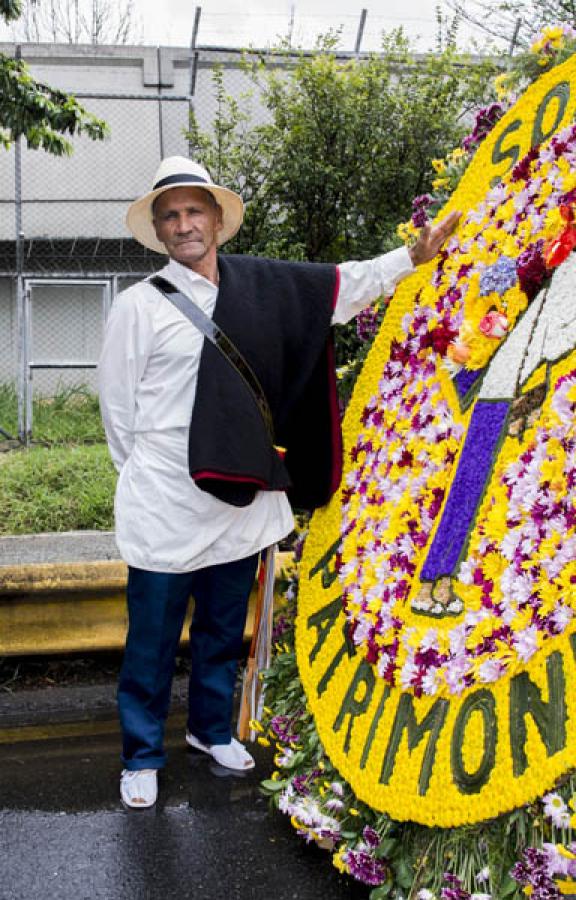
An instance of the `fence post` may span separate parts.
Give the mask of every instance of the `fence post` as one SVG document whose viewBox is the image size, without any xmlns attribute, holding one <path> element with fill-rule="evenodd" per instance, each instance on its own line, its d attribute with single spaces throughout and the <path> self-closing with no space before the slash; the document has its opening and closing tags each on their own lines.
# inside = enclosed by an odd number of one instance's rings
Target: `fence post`
<svg viewBox="0 0 576 900">
<path fill-rule="evenodd" d="M 194 101 L 193 99 L 195 94 L 199 55 L 196 47 L 202 8 L 198 5 L 195 9 L 195 13 L 190 45 L 190 79 L 189 90 L 188 113 L 188 120 L 187 127 L 190 128 L 191 117 L 194 110 Z M 192 152 L 192 143 L 189 139 L 188 144 L 188 155 L 191 156 Z"/>
<path fill-rule="evenodd" d="M 355 48 L 354 52 L 357 56 L 359 55 L 364 31 L 367 14 L 367 9 L 363 8 L 361 12 L 360 20 L 357 34 Z"/>
<path fill-rule="evenodd" d="M 515 48 L 519 32 L 522 22 L 522 21 L 519 17 L 516 22 L 515 28 L 511 40 L 509 50 L 509 55 L 512 56 Z"/>
<path fill-rule="evenodd" d="M 159 126 L 159 139 L 160 159 L 164 159 L 164 145 L 163 122 L 162 91 L 162 60 L 161 47 L 157 45 L 157 67 L 158 89 L 158 104 Z"/>
<path fill-rule="evenodd" d="M 21 442 L 28 444 L 30 436 L 28 409 L 28 374 L 27 370 L 28 348 L 27 344 L 28 334 L 23 276 L 23 244 L 22 211 L 22 149 L 20 135 L 15 140 L 15 250 L 17 322 L 18 341 L 17 378 L 17 395 L 18 437 Z M 21 60 L 21 44 L 15 47 L 15 59 Z"/>
</svg>

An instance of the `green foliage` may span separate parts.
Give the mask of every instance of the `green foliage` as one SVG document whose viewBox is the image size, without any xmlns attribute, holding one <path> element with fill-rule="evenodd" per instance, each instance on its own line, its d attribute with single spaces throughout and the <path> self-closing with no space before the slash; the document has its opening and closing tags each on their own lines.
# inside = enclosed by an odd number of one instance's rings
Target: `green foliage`
<svg viewBox="0 0 576 900">
<path fill-rule="evenodd" d="M 189 135 L 193 154 L 201 158 L 217 180 L 241 192 L 247 205 L 246 224 L 229 248 L 231 252 L 248 252 L 298 259 L 333 261 L 374 256 L 395 242 L 396 224 L 409 213 L 412 197 L 427 188 L 433 175 L 430 159 L 444 154 L 461 138 L 465 115 L 491 97 L 489 83 L 494 68 L 491 63 L 473 64 L 450 48 L 417 64 L 410 58 L 408 42 L 400 29 L 385 38 L 381 53 L 362 60 L 337 60 L 329 37 L 323 40 L 315 54 L 297 56 L 287 70 L 271 67 L 266 60 L 246 59 L 246 69 L 254 81 L 254 95 L 237 101 L 226 95 L 222 72 L 215 74 L 217 114 L 211 134 L 202 133 L 193 120 Z M 251 108 L 257 95 L 269 118 L 265 124 L 251 125 Z"/>
<path fill-rule="evenodd" d="M 0 0 L 0 15 L 5 21 L 9 22 L 18 19 L 21 14 L 21 4 L 20 0 Z"/>
<path fill-rule="evenodd" d="M 74 444 L 104 442 L 104 434 L 101 422 L 97 396 L 84 385 L 79 385 L 59 389 L 54 396 L 47 397 L 37 396 L 33 402 L 34 442 L 42 444 Z M 18 426 L 17 419 L 17 396 L 13 384 L 0 384 L 0 425 L 4 431 L 12 435 L 16 435 Z"/>
<path fill-rule="evenodd" d="M 70 447 L 34 447 L 26 451 L 15 451 L 3 454 L 0 460 L 0 534 L 38 533 L 45 531 L 64 531 L 80 529 L 111 529 L 113 525 L 113 499 L 116 476 L 105 444 Z"/>
<path fill-rule="evenodd" d="M 527 47 L 536 33 L 544 27 L 564 23 L 576 26 L 576 2 L 571 0 L 519 0 L 452 0 L 447 0 L 447 4 L 461 19 L 472 22 L 485 33 L 519 47 Z"/>
<path fill-rule="evenodd" d="M 7 149 L 16 138 L 21 136 L 25 138 L 29 147 L 36 149 L 40 148 L 55 155 L 69 154 L 73 148 L 66 136 L 85 134 L 92 139 L 102 139 L 107 133 L 106 123 L 87 112 L 74 98 L 59 90 L 54 89 L 34 79 L 25 63 L 0 53 L 0 141 Z M 0 0 L 0 15 L 7 21 L 15 20 L 20 16 L 20 0 Z"/>
<path fill-rule="evenodd" d="M 216 181 L 242 193 L 246 206 L 245 223 L 237 236 L 226 247 L 227 251 L 299 260 L 340 262 L 347 259 L 366 259 L 398 246 L 396 226 L 410 214 L 412 197 L 427 190 L 435 176 L 430 159 L 443 155 L 458 142 L 466 129 L 463 123 L 469 113 L 492 98 L 491 75 L 496 71 L 492 62 L 476 63 L 456 54 L 452 43 L 440 53 L 417 63 L 411 58 L 409 44 L 400 29 L 385 37 L 381 53 L 362 60 L 339 60 L 333 52 L 333 37 L 322 38 L 314 55 L 286 55 L 286 68 L 273 67 L 269 59 L 246 58 L 245 69 L 253 81 L 253 91 L 237 100 L 226 94 L 223 72 L 217 69 L 213 77 L 217 112 L 211 133 L 203 133 L 192 116 L 189 134 L 191 153 L 205 164 Z M 357 339 L 355 322 L 337 332 L 337 365 L 343 366 L 363 357 L 367 348 Z M 262 124 L 251 124 L 262 119 L 262 106 L 268 119 Z"/>
<path fill-rule="evenodd" d="M 97 397 L 84 386 L 61 388 L 54 397 L 37 397 L 34 402 L 34 445 L 29 449 L 15 449 L 0 453 L 0 534 L 33 533 L 82 529 L 113 529 L 113 503 L 116 475 L 105 444 Z M 17 398 L 13 385 L 0 385 L 0 427 L 13 436 L 17 430 Z"/>
</svg>

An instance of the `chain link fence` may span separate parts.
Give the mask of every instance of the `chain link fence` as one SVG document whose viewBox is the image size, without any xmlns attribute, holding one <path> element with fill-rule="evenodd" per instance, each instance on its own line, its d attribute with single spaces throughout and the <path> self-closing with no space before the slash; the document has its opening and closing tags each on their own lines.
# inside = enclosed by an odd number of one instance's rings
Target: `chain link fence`
<svg viewBox="0 0 576 900">
<path fill-rule="evenodd" d="M 165 258 L 145 249 L 131 238 L 123 222 L 129 203 L 150 188 L 154 173 L 162 157 L 189 154 L 186 133 L 192 109 L 201 128 L 209 132 L 218 109 L 212 76 L 216 64 L 222 69 L 226 91 L 239 99 L 252 85 L 242 67 L 240 52 L 162 48 L 131 48 L 110 58 L 105 48 L 53 48 L 54 59 L 47 56 L 28 62 L 35 76 L 73 93 L 89 111 L 108 122 L 110 133 L 106 140 L 96 143 L 83 136 L 73 139 L 74 152 L 68 157 L 53 157 L 19 143 L 6 154 L 0 177 L 0 382 L 17 384 L 20 440 L 29 441 L 32 431 L 32 397 L 49 396 L 60 389 L 82 384 L 96 390 L 96 368 L 106 316 L 116 293 L 164 265 Z M 259 119 L 258 101 L 251 103 L 252 114 Z M 22 56 L 27 59 L 27 45 L 22 46 Z"/>
</svg>

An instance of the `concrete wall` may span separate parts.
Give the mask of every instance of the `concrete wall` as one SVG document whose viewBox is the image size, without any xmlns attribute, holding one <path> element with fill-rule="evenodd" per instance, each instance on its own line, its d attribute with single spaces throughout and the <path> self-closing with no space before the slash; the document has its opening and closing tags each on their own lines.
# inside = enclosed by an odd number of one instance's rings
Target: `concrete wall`
<svg viewBox="0 0 576 900">
<path fill-rule="evenodd" d="M 250 81 L 241 68 L 239 54 L 202 51 L 198 53 L 195 96 L 190 98 L 192 61 L 187 48 L 116 47 L 71 45 L 22 44 L 21 53 L 36 79 L 73 93 L 87 109 L 108 123 L 111 135 L 101 143 L 82 136 L 73 139 L 74 152 L 70 157 L 56 158 L 40 151 L 29 150 L 22 141 L 22 230 L 26 239 L 43 238 L 129 238 L 123 219 L 129 202 L 147 190 L 162 156 L 188 155 L 188 145 L 184 136 L 192 103 L 202 129 L 209 129 L 216 113 L 212 74 L 215 63 L 223 65 L 226 90 L 239 100 L 250 88 Z M 0 240 L 13 240 L 15 236 L 15 150 L 5 152 L 0 174 Z M 254 120 L 262 121 L 262 111 L 257 99 L 249 106 Z M 0 44 L 0 52 L 15 55 L 15 44 Z"/>
</svg>

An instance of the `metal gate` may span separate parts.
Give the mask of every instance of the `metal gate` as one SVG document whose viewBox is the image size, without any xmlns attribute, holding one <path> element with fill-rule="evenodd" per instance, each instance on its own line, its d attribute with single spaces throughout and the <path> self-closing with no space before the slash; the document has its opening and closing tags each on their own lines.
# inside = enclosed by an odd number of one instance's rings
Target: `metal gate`
<svg viewBox="0 0 576 900">
<path fill-rule="evenodd" d="M 23 284 L 19 331 L 20 347 L 19 434 L 27 443 L 31 438 L 33 424 L 33 400 L 35 393 L 50 396 L 61 386 L 72 386 L 81 382 L 96 390 L 96 368 L 101 346 L 104 326 L 111 304 L 115 278 L 93 279 L 81 279 L 23 278 Z"/>
</svg>

